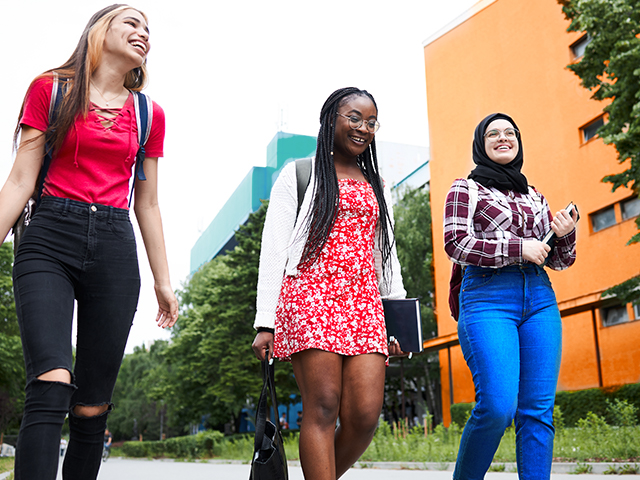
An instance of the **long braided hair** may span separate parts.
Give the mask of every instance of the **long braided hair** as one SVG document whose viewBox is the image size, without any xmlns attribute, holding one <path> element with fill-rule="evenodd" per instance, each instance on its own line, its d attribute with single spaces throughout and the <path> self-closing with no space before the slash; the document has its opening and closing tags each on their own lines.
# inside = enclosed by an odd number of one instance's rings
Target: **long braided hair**
<svg viewBox="0 0 640 480">
<path fill-rule="evenodd" d="M 307 266 L 317 260 L 337 219 L 339 199 L 339 186 L 333 158 L 336 115 L 339 107 L 343 105 L 353 96 L 362 96 L 371 99 L 377 112 L 378 108 L 372 95 L 365 90 L 350 87 L 337 90 L 330 95 L 323 105 L 320 116 L 320 128 L 318 136 L 314 170 L 315 176 L 312 207 L 305 221 L 308 237 L 299 266 Z M 357 164 L 365 178 L 372 187 L 379 207 L 379 218 L 377 228 L 379 228 L 378 245 L 382 255 L 383 275 L 384 281 L 389 281 L 387 274 L 387 265 L 391 255 L 393 240 L 390 217 L 384 196 L 384 190 L 379 171 L 374 137 L 369 147 L 357 157 Z"/>
</svg>

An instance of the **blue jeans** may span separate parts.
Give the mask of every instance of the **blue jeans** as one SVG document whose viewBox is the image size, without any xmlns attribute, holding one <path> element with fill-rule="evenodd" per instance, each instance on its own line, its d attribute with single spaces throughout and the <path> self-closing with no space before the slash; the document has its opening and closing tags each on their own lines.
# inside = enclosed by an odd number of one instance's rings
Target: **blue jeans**
<svg viewBox="0 0 640 480">
<path fill-rule="evenodd" d="M 26 398 L 16 454 L 15 480 L 28 479 L 52 480 L 56 477 L 59 455 L 60 433 L 65 417 L 69 413 L 70 438 L 63 467 L 63 479 L 95 479 L 99 468 L 108 411 L 96 417 L 79 417 L 68 410 L 77 405 L 90 406 L 109 405 L 138 301 L 140 282 L 135 238 L 127 210 L 52 197 L 44 197 L 31 223 L 25 232 L 16 255 L 13 271 L 15 302 L 21 333 L 27 375 Z M 72 373 L 72 384 L 39 380 L 37 376 L 54 369 L 65 369 Z M 74 366 L 71 337 L 74 305 L 77 300 L 77 338 Z"/>
<path fill-rule="evenodd" d="M 553 411 L 561 355 L 562 325 L 554 292 L 545 270 L 534 263 L 493 269 L 470 266 L 465 269 L 460 296 L 460 313 L 458 325 L 458 336 L 465 359 L 472 373 L 476 394 L 476 405 L 464 429 L 453 478 L 457 480 L 474 480 L 483 478 L 489 467 L 505 430 L 515 418 L 516 444 L 516 455 L 520 480 L 549 479 L 550 475 L 554 436 Z"/>
</svg>

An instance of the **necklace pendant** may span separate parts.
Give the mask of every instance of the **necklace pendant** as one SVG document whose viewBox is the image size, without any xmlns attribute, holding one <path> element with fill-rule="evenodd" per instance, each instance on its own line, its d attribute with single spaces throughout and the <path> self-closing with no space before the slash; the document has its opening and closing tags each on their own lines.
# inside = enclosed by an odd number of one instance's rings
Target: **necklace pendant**
<svg viewBox="0 0 640 480">
<path fill-rule="evenodd" d="M 109 107 L 109 102 L 105 102 L 106 107 Z"/>
</svg>

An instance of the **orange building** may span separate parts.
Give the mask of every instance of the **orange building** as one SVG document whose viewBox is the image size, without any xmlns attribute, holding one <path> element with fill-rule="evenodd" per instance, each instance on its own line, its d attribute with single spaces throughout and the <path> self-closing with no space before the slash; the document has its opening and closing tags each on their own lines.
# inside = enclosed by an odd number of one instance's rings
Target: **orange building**
<svg viewBox="0 0 640 480">
<path fill-rule="evenodd" d="M 428 349 L 440 351 L 440 358 L 445 426 L 450 422 L 449 404 L 474 401 L 473 383 L 457 340 L 456 324 L 449 314 L 448 287 L 451 265 L 443 249 L 442 218 L 446 194 L 454 179 L 467 176 L 472 167 L 471 150 L 474 128 L 483 117 L 494 112 L 504 112 L 514 117 L 521 131 L 524 150 L 524 173 L 531 184 L 544 194 L 554 212 L 574 201 L 579 207 L 582 218 L 578 225 L 577 261 L 568 271 L 550 273 L 563 321 L 563 352 L 558 390 L 574 390 L 639 382 L 640 375 L 640 305 L 621 304 L 614 298 L 602 298 L 606 289 L 640 273 L 640 245 L 624 246 L 637 229 L 634 220 L 640 210 L 640 200 L 624 187 L 612 194 L 610 185 L 600 181 L 605 175 L 622 171 L 613 147 L 605 145 L 594 133 L 603 120 L 603 104 L 590 99 L 590 92 L 581 87 L 578 78 L 565 67 L 571 62 L 579 60 L 588 38 L 578 33 L 567 33 L 568 22 L 556 0 L 483 0 L 424 43 L 431 157 L 431 192 L 437 317 L 439 337 L 424 343 Z"/>
</svg>

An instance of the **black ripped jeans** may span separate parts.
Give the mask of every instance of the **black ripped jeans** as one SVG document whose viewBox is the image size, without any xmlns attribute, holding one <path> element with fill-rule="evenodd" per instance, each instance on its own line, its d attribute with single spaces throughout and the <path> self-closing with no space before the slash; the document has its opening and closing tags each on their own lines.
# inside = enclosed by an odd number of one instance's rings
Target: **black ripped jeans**
<svg viewBox="0 0 640 480">
<path fill-rule="evenodd" d="M 60 434 L 67 413 L 76 405 L 93 406 L 109 405 L 138 301 L 140 282 L 135 238 L 127 210 L 53 197 L 44 197 L 19 246 L 13 270 L 15 300 L 22 340 L 27 377 L 25 406 L 16 453 L 15 480 L 55 480 L 58 466 Z M 69 413 L 70 439 L 63 469 L 63 479 L 96 479 L 99 468 L 108 411 L 99 416 L 87 418 Z M 55 369 L 72 371 L 72 384 L 39 380 L 37 376 Z M 74 298 L 78 305 L 75 367 L 72 364 L 72 329 Z"/>
</svg>

